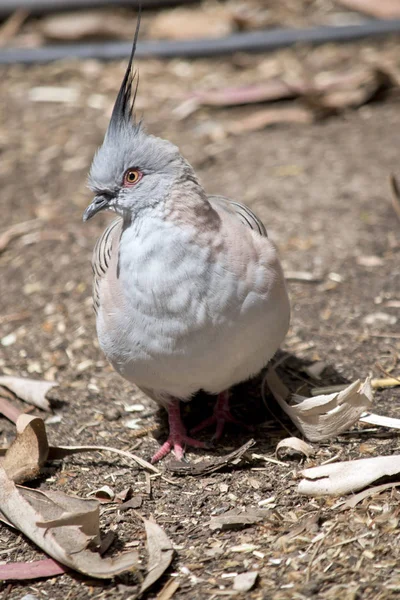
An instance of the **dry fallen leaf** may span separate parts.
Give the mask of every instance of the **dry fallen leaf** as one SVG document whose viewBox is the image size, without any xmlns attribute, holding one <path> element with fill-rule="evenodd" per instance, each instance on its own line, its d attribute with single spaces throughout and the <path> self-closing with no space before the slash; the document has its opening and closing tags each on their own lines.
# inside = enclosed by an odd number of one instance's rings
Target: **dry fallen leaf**
<svg viewBox="0 0 400 600">
<path fill-rule="evenodd" d="M 227 130 L 230 134 L 234 135 L 263 129 L 268 126 L 283 123 L 287 123 L 308 124 L 312 123 L 314 119 L 312 111 L 306 108 L 300 107 L 285 107 L 283 108 L 268 108 L 252 112 L 250 115 L 232 123 L 227 126 Z"/>
<path fill-rule="evenodd" d="M 101 502 L 108 502 L 113 501 L 115 497 L 115 493 L 110 486 L 106 485 L 105 485 L 100 488 L 94 490 L 87 495 L 89 496 L 93 496 L 93 495 Z"/>
<path fill-rule="evenodd" d="M 16 486 L 4 469 L 0 466 L 0 509 L 11 523 L 51 557 L 62 564 L 92 577 L 106 579 L 111 578 L 118 574 L 138 567 L 138 556 L 136 551 L 122 554 L 115 558 L 103 558 L 98 554 L 88 549 L 89 545 L 100 544 L 99 527 L 99 504 L 97 500 L 83 499 L 66 495 L 60 492 L 45 492 Z"/>
<path fill-rule="evenodd" d="M 290 393 L 273 368 L 269 368 L 264 379 L 274 397 L 280 406 L 306 438 L 311 441 L 322 441 L 335 436 L 349 429 L 370 406 L 372 401 L 372 391 L 369 378 L 362 384 L 358 381 L 354 382 L 340 392 L 303 399 L 297 404 L 293 406 L 286 403 Z"/>
<path fill-rule="evenodd" d="M 209 524 L 209 528 L 213 531 L 218 530 L 240 529 L 256 523 L 264 519 L 268 514 L 268 510 L 248 508 L 245 512 L 240 512 L 236 509 L 234 509 L 221 515 L 211 517 Z"/>
<path fill-rule="evenodd" d="M 38 476 L 47 459 L 49 450 L 48 442 L 44 423 L 41 418 L 22 414 L 18 417 L 16 425 L 17 435 L 11 446 L 7 450 L 1 464 L 10 479 L 17 483 L 21 483 L 33 479 Z"/>
<path fill-rule="evenodd" d="M 282 440 L 278 443 L 276 449 L 276 453 L 277 457 L 281 460 L 290 458 L 289 459 L 298 457 L 302 458 L 311 456 L 314 454 L 314 450 L 311 445 L 300 439 L 296 437 L 290 437 Z"/>
<path fill-rule="evenodd" d="M 400 419 L 389 417 L 373 414 L 375 413 L 370 413 L 362 415 L 359 420 L 361 422 L 374 425 L 391 428 L 396 429 L 400 429 Z"/>
<path fill-rule="evenodd" d="M 377 494 L 388 489 L 400 486 L 400 481 L 396 482 L 387 483 L 369 488 L 351 497 L 339 507 L 341 511 L 351 508 L 354 508 L 357 504 L 366 498 Z"/>
<path fill-rule="evenodd" d="M 0 396 L 0 414 L 1 414 L 15 424 L 22 411 L 13 405 L 6 397 Z"/>
<path fill-rule="evenodd" d="M 336 0 L 336 2 L 351 10 L 364 13 L 379 19 L 396 19 L 400 18 L 400 2 L 396 0 Z"/>
<path fill-rule="evenodd" d="M 100 10 L 90 10 L 76 12 L 74 11 L 51 15 L 47 16 L 40 21 L 38 25 L 41 32 L 47 39 L 61 41 L 72 41 L 103 38 L 124 39 L 129 39 L 129 33 L 126 33 L 126 19 L 116 14 L 111 14 L 110 11 Z"/>
<path fill-rule="evenodd" d="M 190 96 L 198 105 L 209 106 L 233 106 L 264 102 L 291 98 L 301 94 L 304 86 L 300 83 L 297 85 L 286 81 L 278 77 L 274 77 L 264 82 L 248 86 L 220 88 L 207 90 L 200 90 L 195 92 Z"/>
<path fill-rule="evenodd" d="M 46 395 L 51 388 L 59 384 L 56 382 L 52 382 L 36 380 L 27 378 L 23 378 L 8 376 L 0 376 L 0 386 L 4 386 L 11 391 L 22 400 L 45 411 L 49 411 L 51 410 L 49 401 L 46 399 Z"/>
<path fill-rule="evenodd" d="M 160 578 L 171 563 L 173 558 L 174 552 L 171 541 L 161 527 L 152 521 L 144 519 L 147 541 L 148 559 L 147 570 L 147 574 L 141 586 L 140 592 L 141 594 L 148 589 Z"/>
<path fill-rule="evenodd" d="M 400 455 L 393 455 L 391 456 L 380 456 L 372 458 L 362 459 L 352 461 L 340 462 L 323 465 L 303 470 L 300 474 L 304 477 L 299 484 L 297 492 L 307 495 L 317 496 L 322 495 L 342 495 L 354 491 L 360 490 L 383 477 L 391 476 L 389 477 L 400 476 Z"/>
<path fill-rule="evenodd" d="M 206 38 L 217 38 L 229 35 L 232 31 L 234 27 L 234 22 L 231 13 L 224 6 L 212 5 L 208 6 L 204 5 L 197 9 L 189 9 L 181 8 L 169 10 L 164 10 L 152 18 L 148 31 L 148 36 L 153 39 L 159 39 L 180 40 Z"/>
<path fill-rule="evenodd" d="M 120 505 L 118 506 L 118 510 L 121 511 L 132 509 L 136 510 L 142 506 L 143 500 L 142 496 L 138 495 L 136 495 L 131 498 Z"/>
<path fill-rule="evenodd" d="M 55 561 L 51 558 L 30 562 L 19 562 L 4 564 L 0 565 L 0 581 L 5 581 L 10 580 L 15 581 L 20 580 L 24 581 L 26 580 L 47 577 L 53 577 L 57 575 L 65 573 L 68 570 L 64 566 Z"/>
</svg>

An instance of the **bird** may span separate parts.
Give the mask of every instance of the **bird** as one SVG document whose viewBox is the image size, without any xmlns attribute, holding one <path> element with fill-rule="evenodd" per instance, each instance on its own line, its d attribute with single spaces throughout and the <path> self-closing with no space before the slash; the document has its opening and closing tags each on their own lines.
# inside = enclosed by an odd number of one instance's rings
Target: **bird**
<svg viewBox="0 0 400 600">
<path fill-rule="evenodd" d="M 186 446 L 204 448 L 210 446 L 189 435 L 181 417 L 181 402 L 188 402 L 200 390 L 217 396 L 213 416 L 197 426 L 195 431 L 216 423 L 215 440 L 221 437 L 226 421 L 236 422 L 229 409 L 229 388 L 258 374 L 269 362 L 286 336 L 290 319 L 290 305 L 284 275 L 275 245 L 271 241 L 261 220 L 245 205 L 221 196 L 207 194 L 193 168 L 174 144 L 149 134 L 135 113 L 135 101 L 138 90 L 138 74 L 133 65 L 140 24 L 139 14 L 130 57 L 102 144 L 95 153 L 89 174 L 88 184 L 95 197 L 83 214 L 84 222 L 105 209 L 117 215 L 95 244 L 92 261 L 93 277 L 93 300 L 99 344 L 110 364 L 125 379 L 134 384 L 168 411 L 169 437 L 153 456 L 152 462 L 158 462 L 173 450 L 177 460 L 183 460 Z"/>
</svg>

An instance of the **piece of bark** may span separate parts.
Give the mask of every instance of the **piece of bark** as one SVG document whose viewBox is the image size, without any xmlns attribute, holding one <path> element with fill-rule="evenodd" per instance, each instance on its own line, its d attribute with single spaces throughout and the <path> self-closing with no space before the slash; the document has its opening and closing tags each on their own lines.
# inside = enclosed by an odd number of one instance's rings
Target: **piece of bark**
<svg viewBox="0 0 400 600">
<path fill-rule="evenodd" d="M 255 439 L 250 439 L 249 441 L 236 450 L 226 455 L 210 460 L 203 460 L 197 463 L 185 463 L 181 461 L 172 460 L 167 464 L 167 468 L 173 473 L 177 475 L 184 475 L 199 476 L 225 468 L 228 466 L 236 466 L 244 457 L 247 451 L 255 445 Z"/>
<path fill-rule="evenodd" d="M 211 517 L 209 524 L 209 528 L 213 531 L 218 530 L 222 530 L 222 531 L 234 529 L 240 529 L 259 522 L 263 520 L 268 514 L 268 510 L 248 508 L 245 512 L 240 512 L 235 509 L 220 515 Z"/>
</svg>

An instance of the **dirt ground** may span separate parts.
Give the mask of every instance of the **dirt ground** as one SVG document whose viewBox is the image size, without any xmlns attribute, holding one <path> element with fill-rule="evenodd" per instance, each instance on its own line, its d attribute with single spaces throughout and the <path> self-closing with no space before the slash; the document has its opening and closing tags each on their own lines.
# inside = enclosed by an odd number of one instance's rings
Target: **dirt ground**
<svg viewBox="0 0 400 600">
<path fill-rule="evenodd" d="M 249 204 L 263 219 L 289 273 L 307 271 L 316 277 L 312 282 L 289 283 L 293 321 L 283 349 L 289 356 L 280 372 L 297 392 L 309 378 L 301 370 L 304 364 L 323 359 L 329 366 L 318 385 L 350 381 L 370 375 L 383 376 L 376 362 L 388 368 L 399 358 L 400 330 L 395 322 L 400 304 L 400 225 L 390 204 L 389 174 L 399 171 L 400 110 L 396 96 L 307 126 L 284 125 L 235 137 L 224 135 L 224 125 L 252 112 L 253 107 L 201 110 L 182 120 L 174 110 L 191 89 L 248 82 L 267 67 L 269 57 L 244 57 L 212 61 L 141 62 L 138 106 L 151 132 L 176 142 L 197 171 L 208 192 L 226 195 Z M 97 345 L 91 298 L 91 254 L 95 241 L 111 217 L 103 214 L 84 225 L 81 216 L 91 196 L 84 184 L 93 153 L 101 141 L 124 67 L 123 63 L 67 62 L 47 66 L 2 68 L 0 75 L 1 229 L 35 218 L 37 229 L 11 243 L 1 255 L 1 370 L 6 374 L 58 380 L 60 386 L 52 392 L 60 422 L 47 425 L 52 444 L 98 444 L 133 450 L 148 461 L 166 433 L 165 418 L 150 401 L 111 370 Z M 287 435 L 262 406 L 259 381 L 240 386 L 232 398 L 237 416 L 257 425 L 253 433 L 231 426 L 215 450 L 186 452 L 189 461 L 227 453 L 253 437 L 257 442 L 246 465 L 200 477 L 176 477 L 168 472 L 168 458 L 159 465 L 173 484 L 154 477 L 150 490 L 143 471 L 117 456 L 95 454 L 72 457 L 47 472 L 35 485 L 85 496 L 106 483 L 117 492 L 129 486 L 143 499 L 138 513 L 154 517 L 172 539 L 176 552 L 172 566 L 146 597 L 152 599 L 172 576 L 181 583 L 173 598 L 206 599 L 232 596 L 232 574 L 258 570 L 259 581 L 246 598 L 283 600 L 308 598 L 383 599 L 395 597 L 400 590 L 399 493 L 389 490 L 344 513 L 335 508 L 336 499 L 311 499 L 297 494 L 298 474 L 303 465 L 312 466 L 336 456 L 341 460 L 399 452 L 397 432 L 360 427 L 329 442 L 314 444 L 316 455 L 301 464 L 294 460 L 280 464 L 252 457 L 252 453 L 273 459 L 277 442 Z M 96 581 L 71 573 L 47 580 L 2 586 L 4 599 L 15 600 L 31 592 L 35 597 L 56 599 L 109 598 L 116 600 L 136 597 L 140 578 L 138 574 L 124 575 L 111 582 Z M 144 534 L 140 520 L 131 510 L 121 513 L 110 505 L 103 508 L 102 527 L 118 533 L 110 552 L 138 544 L 145 568 Z M 270 498 L 264 521 L 238 531 L 210 531 L 210 517 L 236 507 L 258 507 L 259 502 Z M 0 526 L 0 561 L 24 561 L 42 558 L 43 554 L 16 531 Z M 398 417 L 400 394 L 396 389 L 376 392 L 374 412 Z M 70 102 L 35 102 L 34 87 L 57 86 L 69 88 Z M 202 399 L 185 408 L 187 422 L 195 422 L 210 411 L 212 402 Z M 3 418 L 0 422 L 0 445 L 10 443 L 15 427 Z M 135 417 L 140 431 L 156 424 L 159 429 L 141 437 L 126 425 Z M 340 48 L 350 62 L 365 46 Z M 139 413 L 128 413 L 123 407 L 139 403 L 146 409 Z M 304 529 L 283 540 L 282 536 L 291 532 L 305 518 Z M 243 553 L 234 547 L 251 544 Z"/>
</svg>

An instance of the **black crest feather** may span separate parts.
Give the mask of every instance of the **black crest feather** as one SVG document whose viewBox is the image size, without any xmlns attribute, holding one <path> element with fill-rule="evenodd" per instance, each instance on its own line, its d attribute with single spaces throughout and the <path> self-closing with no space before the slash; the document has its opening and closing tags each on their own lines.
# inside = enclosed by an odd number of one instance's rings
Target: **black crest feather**
<svg viewBox="0 0 400 600">
<path fill-rule="evenodd" d="M 140 28 L 141 18 L 141 5 L 139 5 L 138 16 L 136 28 L 131 52 L 127 68 L 119 91 L 114 105 L 108 129 L 111 130 L 118 129 L 122 126 L 134 122 L 134 107 L 138 88 L 139 80 L 138 72 L 134 69 L 133 64 L 136 48 Z M 136 78 L 136 83 L 132 96 L 132 89 Z"/>
</svg>

